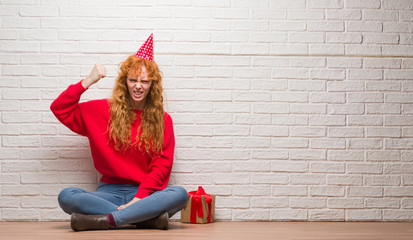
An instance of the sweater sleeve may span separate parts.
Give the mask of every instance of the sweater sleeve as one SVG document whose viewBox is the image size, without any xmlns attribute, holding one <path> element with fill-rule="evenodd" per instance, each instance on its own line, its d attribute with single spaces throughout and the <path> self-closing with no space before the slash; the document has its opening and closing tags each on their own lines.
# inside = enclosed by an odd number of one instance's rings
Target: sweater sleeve
<svg viewBox="0 0 413 240">
<path fill-rule="evenodd" d="M 144 179 L 139 186 L 138 191 L 135 197 L 142 199 L 152 194 L 153 192 L 163 190 L 167 186 L 171 172 L 174 154 L 175 142 L 172 119 L 169 114 L 165 114 L 164 143 L 162 147 L 162 153 L 154 157 L 151 162 L 149 167 L 149 171 L 146 175 Z"/>
<path fill-rule="evenodd" d="M 54 100 L 50 107 L 51 110 L 58 120 L 72 131 L 81 135 L 86 136 L 86 129 L 84 124 L 79 106 L 79 101 L 82 94 L 86 89 L 82 86 L 81 81 L 79 83 L 71 85 Z"/>
</svg>

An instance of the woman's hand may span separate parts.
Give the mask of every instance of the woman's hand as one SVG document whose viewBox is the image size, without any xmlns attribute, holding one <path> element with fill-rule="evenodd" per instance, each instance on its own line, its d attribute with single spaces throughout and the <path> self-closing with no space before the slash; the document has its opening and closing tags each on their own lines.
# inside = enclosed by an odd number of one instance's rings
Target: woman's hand
<svg viewBox="0 0 413 240">
<path fill-rule="evenodd" d="M 140 198 L 134 197 L 129 203 L 119 206 L 117 210 L 120 210 L 125 208 L 136 202 L 140 200 Z"/>
<path fill-rule="evenodd" d="M 92 85 L 99 81 L 102 78 L 106 77 L 106 70 L 104 66 L 100 64 L 95 64 L 94 68 L 92 70 L 88 76 L 82 81 L 82 86 L 87 89 L 88 88 Z"/>
</svg>

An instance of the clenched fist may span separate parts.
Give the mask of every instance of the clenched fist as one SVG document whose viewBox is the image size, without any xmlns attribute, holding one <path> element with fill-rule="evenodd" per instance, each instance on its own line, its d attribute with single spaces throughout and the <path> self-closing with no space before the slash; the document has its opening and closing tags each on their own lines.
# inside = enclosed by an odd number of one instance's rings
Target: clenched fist
<svg viewBox="0 0 413 240">
<path fill-rule="evenodd" d="M 102 78 L 106 77 L 106 70 L 104 66 L 100 64 L 95 64 L 94 68 L 92 70 L 88 76 L 82 81 L 82 86 L 87 89 L 88 88 L 92 85 L 99 81 Z"/>
</svg>

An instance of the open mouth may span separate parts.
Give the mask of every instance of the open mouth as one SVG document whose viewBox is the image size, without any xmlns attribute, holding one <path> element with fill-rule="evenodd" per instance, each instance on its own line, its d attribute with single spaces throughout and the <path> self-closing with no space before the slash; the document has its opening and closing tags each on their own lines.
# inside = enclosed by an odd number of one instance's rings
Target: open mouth
<svg viewBox="0 0 413 240">
<path fill-rule="evenodd" d="M 133 96 L 136 98 L 141 98 L 143 94 L 143 92 L 137 91 L 133 91 Z"/>
</svg>

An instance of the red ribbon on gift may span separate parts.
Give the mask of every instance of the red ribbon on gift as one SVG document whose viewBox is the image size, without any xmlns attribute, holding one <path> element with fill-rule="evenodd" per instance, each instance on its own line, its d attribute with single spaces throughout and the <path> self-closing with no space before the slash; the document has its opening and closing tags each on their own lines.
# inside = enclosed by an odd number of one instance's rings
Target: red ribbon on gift
<svg viewBox="0 0 413 240">
<path fill-rule="evenodd" d="M 211 195 L 207 194 L 201 186 L 200 185 L 197 191 L 190 191 L 188 194 L 191 199 L 191 211 L 190 222 L 192 223 L 196 223 L 196 220 L 197 216 L 202 217 L 204 217 L 204 214 L 202 204 L 202 196 L 206 197 L 205 198 L 205 201 L 208 205 L 208 218 L 207 222 L 210 223 L 211 221 L 211 211 L 212 199 Z"/>
</svg>

